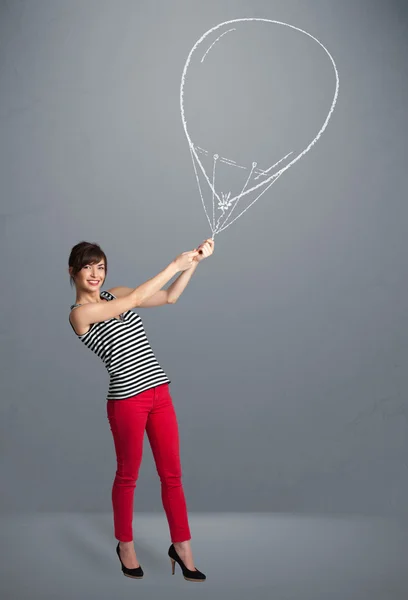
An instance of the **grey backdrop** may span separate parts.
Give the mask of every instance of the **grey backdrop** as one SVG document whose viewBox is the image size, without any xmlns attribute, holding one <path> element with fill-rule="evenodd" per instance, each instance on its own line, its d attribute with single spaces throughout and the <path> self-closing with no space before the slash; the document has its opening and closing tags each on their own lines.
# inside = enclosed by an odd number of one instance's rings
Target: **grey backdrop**
<svg viewBox="0 0 408 600">
<path fill-rule="evenodd" d="M 136 287 L 163 269 L 173 258 L 211 235 L 198 193 L 179 111 L 180 75 L 190 48 L 205 31 L 224 20 L 254 16 L 285 21 L 316 35 L 334 55 L 341 79 L 338 105 L 322 139 L 241 218 L 215 238 L 215 254 L 200 265 L 177 305 L 139 310 L 156 356 L 172 381 L 171 391 L 179 422 L 184 489 L 190 512 L 233 511 L 406 515 L 408 486 L 407 433 L 407 218 L 406 175 L 408 78 L 407 73 L 407 19 L 402 3 L 381 1 L 290 0 L 221 2 L 70 0 L 2 1 L 0 17 L 0 178 L 1 182 L 0 247 L 2 259 L 1 512 L 109 512 L 116 462 L 105 407 L 108 376 L 101 361 L 76 339 L 68 322 L 69 306 L 76 300 L 69 285 L 67 264 L 70 248 L 80 240 L 99 242 L 107 254 L 110 266 L 104 289 L 118 285 Z M 159 482 L 147 438 L 135 499 L 135 511 L 162 511 Z M 331 76 L 329 71 L 306 90 L 310 104 Z M 285 68 L 285 55 L 273 76 L 278 80 Z M 285 130 L 273 132 L 280 140 Z"/>
</svg>

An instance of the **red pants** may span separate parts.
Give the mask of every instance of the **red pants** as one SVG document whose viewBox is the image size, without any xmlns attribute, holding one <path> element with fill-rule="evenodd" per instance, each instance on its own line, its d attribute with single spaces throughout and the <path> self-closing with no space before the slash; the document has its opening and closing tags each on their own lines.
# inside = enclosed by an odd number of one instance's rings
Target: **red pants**
<svg viewBox="0 0 408 600">
<path fill-rule="evenodd" d="M 169 388 L 169 383 L 165 383 L 147 390 L 127 399 L 107 400 L 107 415 L 114 440 L 117 462 L 117 468 L 112 490 L 112 500 L 115 537 L 120 541 L 127 542 L 133 540 L 132 525 L 134 492 L 142 459 L 144 432 L 146 430 L 152 450 L 157 470 L 161 483 L 161 498 L 168 522 L 172 543 L 191 539 L 185 498 L 181 480 L 182 474 L 179 450 L 179 440 L 177 419 Z"/>
</svg>

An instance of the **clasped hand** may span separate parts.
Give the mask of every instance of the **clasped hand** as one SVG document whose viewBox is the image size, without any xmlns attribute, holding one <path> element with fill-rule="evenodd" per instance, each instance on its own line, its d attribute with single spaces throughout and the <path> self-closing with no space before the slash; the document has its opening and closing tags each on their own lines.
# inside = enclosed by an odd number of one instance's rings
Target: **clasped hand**
<svg viewBox="0 0 408 600">
<path fill-rule="evenodd" d="M 194 252 L 196 250 L 200 251 L 201 250 L 202 252 L 198 254 L 193 258 L 193 262 L 200 262 L 211 255 L 213 253 L 214 249 L 214 241 L 212 238 L 208 238 L 208 239 L 204 241 L 196 248 L 194 248 Z"/>
</svg>

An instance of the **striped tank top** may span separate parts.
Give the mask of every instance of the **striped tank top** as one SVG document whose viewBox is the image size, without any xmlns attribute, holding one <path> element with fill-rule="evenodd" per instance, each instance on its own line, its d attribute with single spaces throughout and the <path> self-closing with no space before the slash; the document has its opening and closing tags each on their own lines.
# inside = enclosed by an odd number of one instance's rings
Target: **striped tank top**
<svg viewBox="0 0 408 600">
<path fill-rule="evenodd" d="M 78 338 L 103 361 L 110 377 L 107 400 L 118 400 L 128 398 L 156 386 L 171 382 L 157 360 L 148 341 L 141 317 L 131 309 L 120 314 L 120 320 L 114 317 L 105 321 L 97 322 L 91 325 L 89 330 L 84 335 L 78 335 L 70 321 L 71 326 Z M 100 297 L 110 301 L 117 297 L 107 291 L 100 291 Z M 71 310 L 80 305 L 71 305 Z"/>
</svg>

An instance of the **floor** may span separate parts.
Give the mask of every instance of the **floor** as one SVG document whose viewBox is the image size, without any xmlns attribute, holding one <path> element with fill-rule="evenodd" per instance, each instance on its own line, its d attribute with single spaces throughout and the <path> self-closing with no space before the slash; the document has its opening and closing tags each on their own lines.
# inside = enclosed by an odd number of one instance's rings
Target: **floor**
<svg viewBox="0 0 408 600">
<path fill-rule="evenodd" d="M 133 524 L 136 553 L 145 574 L 143 580 L 134 580 L 123 576 L 117 555 L 111 514 L 45 514 L 3 515 L 0 523 L 3 541 L 3 550 L 0 565 L 0 596 L 2 600 L 67 600 L 127 598 L 156 599 L 161 591 L 166 600 L 195 597 L 216 599 L 322 600 L 406 600 L 408 596 L 408 523 L 398 519 L 354 516 L 311 516 L 284 514 L 189 514 L 193 554 L 196 567 L 207 575 L 207 580 L 199 583 L 184 580 L 178 564 L 173 577 L 167 551 L 171 542 L 167 522 L 163 514 L 135 513 Z"/>
</svg>

